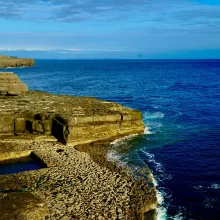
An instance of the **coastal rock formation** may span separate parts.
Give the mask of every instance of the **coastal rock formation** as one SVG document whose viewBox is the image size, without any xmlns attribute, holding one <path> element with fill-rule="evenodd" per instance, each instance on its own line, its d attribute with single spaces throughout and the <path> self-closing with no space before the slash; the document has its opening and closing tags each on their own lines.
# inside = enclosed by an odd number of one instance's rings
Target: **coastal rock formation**
<svg viewBox="0 0 220 220">
<path fill-rule="evenodd" d="M 148 211 L 149 220 L 155 220 L 157 203 L 156 188 L 153 183 L 152 175 L 147 175 L 145 181 L 137 180 L 128 170 L 122 171 L 114 164 L 109 167 L 105 153 L 101 154 L 94 158 L 82 148 L 90 148 L 95 152 L 101 149 L 100 144 L 106 151 L 108 143 L 103 143 L 131 134 L 142 134 L 145 130 L 141 112 L 123 106 L 113 102 L 104 101 L 89 97 L 78 97 L 48 94 L 43 92 L 28 92 L 26 87 L 22 87 L 18 77 L 12 73 L 1 73 L 0 78 L 0 165 L 10 163 L 29 157 L 33 157 L 43 165 L 41 169 L 7 175 L 0 175 L 0 219 L 32 219 L 36 220 L 45 219 L 55 220 L 60 219 L 85 219 L 127 219 L 131 220 L 144 219 L 144 213 Z M 12 80 L 17 81 L 18 87 L 14 86 Z M 75 146 L 75 148 L 65 146 Z"/>
<path fill-rule="evenodd" d="M 11 72 L 0 72 L 0 95 L 18 95 L 20 94 L 28 91 L 28 88 L 26 84 L 22 83 L 18 76 L 15 74 Z"/>
<path fill-rule="evenodd" d="M 131 175 L 126 175 L 126 171 L 122 173 L 109 169 L 101 163 L 97 164 L 88 154 L 77 150 L 72 147 L 67 147 L 59 143 L 41 142 L 43 143 L 35 142 L 26 143 L 18 142 L 5 142 L 0 140 L 0 155 L 9 154 L 11 155 L 15 153 L 22 155 L 26 152 L 32 152 L 44 161 L 48 167 L 42 169 L 8 175 L 0 175 L 0 220 L 19 219 L 32 219 L 34 220 L 39 218 L 28 218 L 30 214 L 38 216 L 43 216 L 46 210 L 45 203 L 48 209 L 45 219 L 57 220 L 64 219 L 70 220 L 74 219 L 89 220 L 95 219 L 106 220 L 115 219 L 142 220 L 144 219 L 142 211 L 146 212 L 157 208 L 156 188 L 152 184 L 151 178 L 147 179 L 147 184 L 137 180 Z M 155 220 L 155 215 L 146 219 L 149 220 Z M 21 216 L 23 218 L 14 218 L 14 214 Z M 17 199 L 13 196 L 20 196 Z M 32 213 L 25 212 L 29 210 Z"/>
<path fill-rule="evenodd" d="M 116 138 L 131 134 L 139 134 L 144 132 L 144 125 L 142 119 L 142 115 L 139 111 L 124 107 L 116 103 L 99 100 L 95 98 L 83 97 L 77 97 L 56 95 L 40 92 L 28 92 L 17 96 L 0 97 L 0 133 L 7 134 L 12 134 L 23 135 L 27 134 L 36 135 L 51 135 L 61 142 L 73 146 L 81 144 L 87 144 L 100 141 L 113 140 Z"/>
<path fill-rule="evenodd" d="M 29 59 L 21 58 L 6 56 L 0 56 L 0 68 L 5 68 L 12 67 L 10 68 L 23 67 L 27 67 L 34 66 L 35 63 L 33 59 Z"/>
</svg>

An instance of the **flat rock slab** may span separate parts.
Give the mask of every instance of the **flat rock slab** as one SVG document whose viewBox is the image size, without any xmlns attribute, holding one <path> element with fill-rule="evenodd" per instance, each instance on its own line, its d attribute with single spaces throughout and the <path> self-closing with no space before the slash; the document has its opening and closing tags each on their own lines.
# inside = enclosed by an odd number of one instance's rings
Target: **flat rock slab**
<svg viewBox="0 0 220 220">
<path fill-rule="evenodd" d="M 48 210 L 44 202 L 38 197 L 37 197 L 31 193 L 27 192 L 15 192 L 13 193 L 7 193 L 0 196 L 0 220 L 30 220 L 44 220 Z"/>
<path fill-rule="evenodd" d="M 41 134 L 53 135 L 60 141 L 73 146 L 111 139 L 112 140 L 116 138 L 131 134 L 138 134 L 144 132 L 144 125 L 141 112 L 136 110 L 130 109 L 116 103 L 101 100 L 89 97 L 76 97 L 70 96 L 54 95 L 42 92 L 28 92 L 15 97 L 7 96 L 0 96 L 0 133 L 7 134 L 23 134 L 27 133 L 32 134 Z"/>
</svg>

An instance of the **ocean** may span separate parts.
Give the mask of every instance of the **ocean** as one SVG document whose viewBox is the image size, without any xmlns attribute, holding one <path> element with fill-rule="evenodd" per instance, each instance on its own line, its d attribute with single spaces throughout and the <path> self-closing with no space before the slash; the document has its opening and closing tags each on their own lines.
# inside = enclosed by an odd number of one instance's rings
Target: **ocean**
<svg viewBox="0 0 220 220">
<path fill-rule="evenodd" d="M 113 101 L 142 111 L 145 124 L 147 129 L 144 135 L 127 137 L 112 143 L 112 150 L 109 154 L 109 159 L 120 160 L 122 164 L 126 164 L 132 167 L 149 167 L 153 174 L 157 185 L 159 202 L 158 213 L 158 219 L 173 219 L 214 220 L 220 219 L 220 60 L 36 60 L 36 65 L 32 68 L 9 69 L 5 71 L 14 71 L 28 85 L 30 90 L 41 90 L 57 94 L 62 94 L 78 96 L 93 96 L 101 99 Z"/>
</svg>

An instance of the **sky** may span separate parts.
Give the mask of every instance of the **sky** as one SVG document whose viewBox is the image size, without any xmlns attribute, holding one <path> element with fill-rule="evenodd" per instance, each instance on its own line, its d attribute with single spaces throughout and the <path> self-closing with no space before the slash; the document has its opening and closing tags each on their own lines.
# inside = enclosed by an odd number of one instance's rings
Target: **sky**
<svg viewBox="0 0 220 220">
<path fill-rule="evenodd" d="M 129 59 L 195 59 L 220 58 L 220 0 L 0 0 L 0 54 L 26 57 L 60 59 L 112 59 L 116 58 Z"/>
</svg>

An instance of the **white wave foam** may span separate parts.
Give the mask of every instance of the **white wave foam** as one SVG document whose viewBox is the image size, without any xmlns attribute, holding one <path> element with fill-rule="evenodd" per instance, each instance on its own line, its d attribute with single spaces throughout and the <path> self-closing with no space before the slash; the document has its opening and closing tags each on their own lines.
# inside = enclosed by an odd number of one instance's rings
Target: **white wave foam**
<svg viewBox="0 0 220 220">
<path fill-rule="evenodd" d="M 139 134 L 133 134 L 131 135 L 130 135 L 117 139 L 109 144 L 113 145 L 116 145 L 121 144 L 132 139 L 133 138 Z"/>
<path fill-rule="evenodd" d="M 163 192 L 162 192 L 157 189 L 157 195 L 158 207 L 156 211 L 157 211 L 157 220 L 163 220 L 167 219 L 167 210 L 164 206 L 163 208 L 164 202 L 164 196 Z M 157 187 L 158 186 L 158 182 L 157 181 L 152 174 L 152 173 L 150 174 L 152 179 L 153 184 Z M 149 153 L 148 154 L 153 157 L 154 157 L 154 155 Z"/>
<path fill-rule="evenodd" d="M 155 154 L 152 154 L 143 150 L 142 148 L 141 151 L 141 152 L 145 154 L 147 157 L 147 162 L 152 163 L 154 167 L 156 173 L 164 173 L 165 171 L 165 170 L 162 164 L 156 161 L 154 155 Z"/>
<path fill-rule="evenodd" d="M 157 188 L 157 199 L 158 203 L 157 214 L 157 220 L 164 220 L 168 219 L 167 209 L 164 205 L 165 201 L 165 197 L 168 197 L 172 196 L 171 192 L 170 194 L 169 192 L 170 196 L 168 194 L 166 191 L 159 187 L 160 188 Z M 165 171 L 164 170 L 161 164 L 157 162 L 156 162 L 154 154 L 144 151 L 146 150 L 141 149 L 141 152 L 145 154 L 148 160 L 148 162 L 153 163 L 155 166 L 156 172 L 160 171 L 161 172 Z M 155 178 L 151 173 L 152 177 L 153 184 L 157 187 L 158 186 L 158 180 L 157 182 L 158 177 L 156 174 Z"/>
<path fill-rule="evenodd" d="M 214 189 L 220 189 L 220 184 L 212 184 L 212 185 L 207 188 Z"/>
<path fill-rule="evenodd" d="M 120 156 L 114 152 L 111 152 L 107 153 L 107 159 L 110 161 L 116 161 L 120 160 Z"/>
<path fill-rule="evenodd" d="M 171 217 L 171 219 L 176 220 L 184 220 L 186 218 L 183 217 L 183 213 L 179 212 L 181 213 L 179 213 L 173 217 Z"/>
<path fill-rule="evenodd" d="M 163 118 L 164 117 L 164 113 L 160 112 L 146 112 L 143 114 L 143 118 L 146 119 L 150 119 Z"/>
<path fill-rule="evenodd" d="M 157 210 L 157 220 L 166 220 L 168 217 L 167 213 L 167 209 L 166 208 L 161 206 L 162 207 L 158 207 Z"/>
<path fill-rule="evenodd" d="M 145 154 L 148 158 L 153 159 L 154 158 L 154 154 L 147 152 L 142 149 L 140 151 Z"/>
<path fill-rule="evenodd" d="M 198 186 L 193 186 L 194 189 L 202 189 L 204 187 L 200 185 L 196 185 Z"/>
<path fill-rule="evenodd" d="M 210 189 L 216 189 L 214 190 L 220 189 L 220 184 L 213 184 L 208 187 L 207 188 Z M 205 188 L 207 187 L 205 187 L 201 185 L 197 185 L 192 187 L 195 189 L 200 189 Z"/>
<path fill-rule="evenodd" d="M 158 195 L 157 196 L 158 200 L 158 204 L 161 205 L 165 204 L 164 203 L 164 197 L 162 193 L 163 192 L 158 191 Z"/>
<path fill-rule="evenodd" d="M 157 199 L 158 203 L 157 214 L 157 220 L 166 220 L 168 218 L 167 209 L 164 205 L 165 201 L 165 196 L 164 192 L 157 189 Z"/>
<path fill-rule="evenodd" d="M 145 127 L 144 134 L 147 134 L 145 135 L 150 134 L 154 134 L 154 132 L 150 131 L 150 127 Z"/>
<path fill-rule="evenodd" d="M 123 167 L 125 167 L 127 163 L 128 162 L 124 159 L 125 160 L 120 159 L 122 158 L 120 155 L 113 151 L 109 152 L 107 154 L 107 160 L 113 162 L 117 162 L 118 166 Z"/>
</svg>

